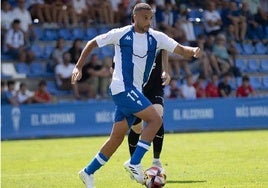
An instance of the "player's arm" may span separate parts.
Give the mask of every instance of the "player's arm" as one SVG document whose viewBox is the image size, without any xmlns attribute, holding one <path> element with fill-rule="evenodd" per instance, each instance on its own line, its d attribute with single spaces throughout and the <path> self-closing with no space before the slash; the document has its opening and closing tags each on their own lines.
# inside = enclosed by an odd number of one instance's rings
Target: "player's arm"
<svg viewBox="0 0 268 188">
<path fill-rule="evenodd" d="M 201 51 L 199 47 L 194 47 L 186 46 L 179 44 L 175 47 L 174 52 L 175 53 L 176 53 L 185 57 L 185 58 L 189 58 L 193 57 L 197 58 L 200 57 L 201 53 Z"/>
<path fill-rule="evenodd" d="M 73 69 L 71 81 L 73 85 L 74 84 L 77 83 L 75 82 L 81 79 L 82 75 L 82 68 L 84 65 L 87 59 L 87 58 L 93 49 L 98 46 L 96 40 L 93 39 L 88 42 L 87 43 L 80 56 L 77 63 L 76 64 L 74 69 Z"/>
<path fill-rule="evenodd" d="M 168 52 L 166 50 L 162 50 L 162 77 L 163 81 L 162 85 L 168 85 L 170 81 L 169 68 Z"/>
</svg>

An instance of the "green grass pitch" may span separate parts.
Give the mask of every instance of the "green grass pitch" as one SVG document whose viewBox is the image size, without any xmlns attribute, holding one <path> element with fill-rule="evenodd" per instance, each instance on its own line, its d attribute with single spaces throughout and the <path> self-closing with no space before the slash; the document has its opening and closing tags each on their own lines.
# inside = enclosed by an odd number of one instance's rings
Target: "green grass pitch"
<svg viewBox="0 0 268 188">
<path fill-rule="evenodd" d="M 217 132 L 207 133 L 196 133 L 166 134 L 162 156 L 162 162 L 167 173 L 167 181 L 166 188 L 200 188 L 229 188 L 233 187 L 254 188 L 268 188 L 268 130 L 262 131 Z M 1 188 L 79 188 L 84 186 L 79 179 L 77 173 L 81 168 L 85 166 L 96 153 L 107 137 L 85 137 L 81 138 L 52 139 L 34 140 L 8 141 L 2 141 L 2 157 Z M 97 188 L 137 188 L 142 186 L 131 180 L 123 167 L 123 163 L 129 158 L 126 138 L 124 142 L 108 163 L 95 174 L 95 183 Z M 151 164 L 152 156 L 152 146 L 150 150 L 146 155 L 142 162 L 144 168 L 148 168 Z"/>
</svg>

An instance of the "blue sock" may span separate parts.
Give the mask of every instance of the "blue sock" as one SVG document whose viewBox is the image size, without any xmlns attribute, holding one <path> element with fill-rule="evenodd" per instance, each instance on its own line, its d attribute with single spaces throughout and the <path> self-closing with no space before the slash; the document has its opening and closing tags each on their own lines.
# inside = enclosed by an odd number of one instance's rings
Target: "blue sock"
<svg viewBox="0 0 268 188">
<path fill-rule="evenodd" d="M 140 164 L 141 160 L 146 152 L 148 151 L 150 147 L 150 143 L 145 141 L 139 140 L 137 144 L 137 146 L 131 158 L 130 163 L 131 164 L 135 165 Z"/>
<path fill-rule="evenodd" d="M 88 165 L 85 169 L 85 172 L 90 175 L 90 174 L 94 174 L 95 172 L 96 171 L 102 166 L 110 159 L 108 158 L 101 153 L 99 152 L 94 158 Z"/>
</svg>

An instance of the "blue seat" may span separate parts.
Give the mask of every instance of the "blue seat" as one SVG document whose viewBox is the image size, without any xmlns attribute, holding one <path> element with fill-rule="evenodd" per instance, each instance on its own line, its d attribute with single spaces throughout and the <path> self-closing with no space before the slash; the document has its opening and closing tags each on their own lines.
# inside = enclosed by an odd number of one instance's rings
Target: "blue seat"
<svg viewBox="0 0 268 188">
<path fill-rule="evenodd" d="M 262 87 L 262 83 L 260 77 L 256 76 L 250 76 L 250 82 L 253 88 L 256 89 L 261 89 Z"/>
<path fill-rule="evenodd" d="M 33 44 L 31 47 L 31 50 L 34 54 L 36 59 L 37 58 L 43 58 L 43 49 L 40 45 L 36 44 Z"/>
<path fill-rule="evenodd" d="M 60 28 L 58 31 L 58 37 L 62 38 L 66 40 L 70 40 L 71 38 L 71 31 L 70 33 L 69 29 L 65 28 Z"/>
<path fill-rule="evenodd" d="M 262 89 L 267 90 L 268 90 L 268 76 L 263 76 L 262 81 Z"/>
<path fill-rule="evenodd" d="M 105 46 L 101 48 L 101 58 L 109 57 L 113 57 L 114 53 L 114 51 L 113 46 L 107 45 L 109 46 Z"/>
<path fill-rule="evenodd" d="M 43 35 L 43 36 L 42 40 L 47 41 L 53 41 L 58 39 L 58 35 L 55 29 L 46 29 L 42 32 L 44 32 Z"/>
<path fill-rule="evenodd" d="M 242 82 L 242 77 L 236 77 L 236 83 L 237 87 L 241 86 Z"/>
<path fill-rule="evenodd" d="M 33 28 L 34 32 L 37 37 L 38 40 L 42 40 L 44 36 L 43 37 L 44 33 L 43 28 L 41 27 L 36 26 L 34 27 Z"/>
<path fill-rule="evenodd" d="M 260 71 L 263 72 L 268 72 L 268 59 L 261 59 L 260 62 Z"/>
<path fill-rule="evenodd" d="M 45 71 L 43 63 L 39 62 L 32 62 L 30 65 L 30 72 L 29 76 L 32 77 L 40 77 L 45 75 Z"/>
<path fill-rule="evenodd" d="M 28 64 L 22 62 L 20 63 L 16 63 L 15 65 L 17 73 L 29 75 L 30 73 L 30 69 Z"/>
<path fill-rule="evenodd" d="M 250 69 L 247 69 L 251 72 L 258 72 L 260 68 L 260 65 L 257 59 L 249 59 L 248 62 L 248 68 Z"/>
<path fill-rule="evenodd" d="M 103 34 L 111 30 L 110 29 L 109 27 L 100 27 L 98 31 L 98 34 Z"/>
<path fill-rule="evenodd" d="M 199 9 L 192 9 L 188 11 L 188 17 L 189 21 L 191 21 L 196 22 L 194 21 L 198 22 L 202 20 L 203 15 L 202 14 L 203 12 Z"/>
<path fill-rule="evenodd" d="M 55 47 L 51 45 L 47 45 L 44 47 L 43 54 L 44 55 L 42 55 L 44 59 L 49 59 L 52 53 L 55 48 Z"/>
<path fill-rule="evenodd" d="M 237 67 L 243 72 L 247 71 L 248 69 L 246 61 L 243 59 L 237 58 L 239 59 L 235 59 L 235 63 L 236 67 Z"/>
<path fill-rule="evenodd" d="M 48 92 L 52 94 L 53 95 L 59 96 L 62 95 L 67 95 L 72 93 L 73 92 L 66 90 L 68 91 L 64 90 L 60 90 L 58 89 L 56 84 L 55 81 L 47 81 L 47 88 Z"/>
<path fill-rule="evenodd" d="M 244 54 L 249 55 L 251 55 L 255 53 L 255 49 L 253 45 L 250 43 L 243 43 L 242 45 Z"/>
<path fill-rule="evenodd" d="M 235 78 L 232 78 L 229 83 L 231 87 L 233 90 L 237 89 L 237 86 Z"/>
<path fill-rule="evenodd" d="M 86 40 L 90 40 L 97 36 L 98 34 L 97 30 L 94 28 L 87 28 L 85 32 L 84 39 Z"/>
<path fill-rule="evenodd" d="M 263 43 L 259 42 L 255 44 L 256 54 L 266 54 L 268 50 L 267 49 L 267 48 Z"/>
<path fill-rule="evenodd" d="M 236 42 L 235 45 L 235 47 L 239 54 L 243 54 L 244 52 L 242 47 L 240 43 Z"/>
<path fill-rule="evenodd" d="M 70 39 L 73 40 L 78 39 L 76 38 L 83 39 L 84 37 L 84 32 L 82 28 L 74 28 L 71 30 L 71 34 Z"/>
</svg>

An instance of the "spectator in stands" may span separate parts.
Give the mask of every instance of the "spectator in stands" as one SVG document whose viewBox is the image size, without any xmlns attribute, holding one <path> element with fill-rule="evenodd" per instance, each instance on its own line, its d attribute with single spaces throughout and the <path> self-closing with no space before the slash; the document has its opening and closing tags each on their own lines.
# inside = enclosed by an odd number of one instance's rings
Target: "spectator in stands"
<svg viewBox="0 0 268 188">
<path fill-rule="evenodd" d="M 87 5 L 86 0 L 72 0 L 72 5 L 74 9 L 75 14 L 76 14 L 78 24 L 79 23 L 83 23 L 83 25 L 87 27 L 88 26 L 89 26 L 88 18 L 89 19 L 88 9 Z"/>
<path fill-rule="evenodd" d="M 21 83 L 20 86 L 19 90 L 17 92 L 18 100 L 19 104 L 29 104 L 33 102 L 34 96 L 33 98 L 34 94 L 35 93 L 31 92 L 28 88 L 27 90 L 27 85 L 25 83 Z"/>
<path fill-rule="evenodd" d="M 206 96 L 211 98 L 215 98 L 219 97 L 218 82 L 218 76 L 217 74 L 213 74 L 211 77 L 211 80 L 207 85 L 205 89 L 206 93 Z"/>
<path fill-rule="evenodd" d="M 197 63 L 198 67 L 198 70 L 203 73 L 206 78 L 208 78 L 212 73 L 212 69 L 210 63 L 211 65 L 210 61 L 209 56 L 207 52 L 206 50 L 205 52 L 205 48 L 206 36 L 204 34 L 200 34 L 198 37 L 197 42 L 197 44 L 194 44 L 194 45 L 199 47 L 202 51 L 202 55 L 196 60 L 198 64 Z"/>
<path fill-rule="evenodd" d="M 220 31 L 221 33 L 222 22 L 221 17 L 219 13 L 215 8 L 215 2 L 211 1 L 210 0 L 207 4 L 207 8 L 204 12 L 203 19 L 204 17 L 204 24 L 206 33 L 210 35 L 217 35 Z"/>
<path fill-rule="evenodd" d="M 231 81 L 231 75 L 228 71 L 227 74 L 226 72 L 223 79 L 224 80 L 220 82 L 218 86 L 219 92 L 219 96 L 225 98 L 230 96 L 231 92 L 230 79 Z"/>
<path fill-rule="evenodd" d="M 63 62 L 63 54 L 66 50 L 65 49 L 65 42 L 63 38 L 58 38 L 57 42 L 56 43 L 55 49 L 53 51 L 51 55 L 52 61 L 51 67 L 54 71 L 55 66 L 59 64 L 62 64 Z"/>
<path fill-rule="evenodd" d="M 196 99 L 196 90 L 193 85 L 194 81 L 193 83 L 193 77 L 192 75 L 188 75 L 186 78 L 186 83 L 181 86 L 181 88 L 182 98 L 187 99 Z"/>
<path fill-rule="evenodd" d="M 236 92 L 236 96 L 239 97 L 246 97 L 255 96 L 256 94 L 253 88 L 250 84 L 250 80 L 249 76 L 245 75 L 242 78 L 242 82 L 241 86 L 238 87 Z"/>
<path fill-rule="evenodd" d="M 236 2 L 230 1 L 228 7 L 222 11 L 222 17 L 224 18 L 225 22 L 225 26 L 226 28 L 229 24 L 233 24 L 234 25 L 234 29 L 235 37 L 237 41 L 243 41 L 245 38 L 246 33 L 247 29 L 247 25 L 245 17 L 240 15 L 240 13 L 237 6 Z"/>
<path fill-rule="evenodd" d="M 75 96 L 75 97 L 79 98 L 79 93 L 78 93 L 76 85 L 72 85 L 71 83 L 71 79 L 72 71 L 75 65 L 70 63 L 71 57 L 70 53 L 66 52 L 64 52 L 63 55 L 63 63 L 61 64 L 56 65 L 55 70 L 56 82 L 59 89 L 64 90 L 71 90 L 73 89 Z"/>
<path fill-rule="evenodd" d="M 262 26 L 258 24 L 255 20 L 254 15 L 252 15 L 249 9 L 248 3 L 246 2 L 242 2 L 242 7 L 240 11 L 240 15 L 244 17 L 247 23 L 247 34 L 249 38 L 249 39 L 256 40 L 262 40 L 264 38 L 264 34 Z"/>
<path fill-rule="evenodd" d="M 82 51 L 82 40 L 80 39 L 75 39 L 72 46 L 68 51 L 70 53 L 71 57 L 71 63 L 75 64 L 78 60 L 78 58 L 79 58 Z"/>
<path fill-rule="evenodd" d="M 8 81 L 7 84 L 7 89 L 8 90 L 4 91 L 3 97 L 2 95 L 3 99 L 0 101 L 3 101 L 3 104 L 11 104 L 15 106 L 18 106 L 19 104 L 17 93 L 15 90 L 15 82 L 11 80 L 12 81 Z"/>
<path fill-rule="evenodd" d="M 238 54 L 238 50 L 236 49 L 235 42 L 234 28 L 233 24 L 230 24 L 226 30 L 225 34 L 226 38 L 226 47 L 232 58 L 233 59 L 235 59 Z"/>
<path fill-rule="evenodd" d="M 163 11 L 162 10 L 160 21 L 160 30 L 163 30 L 164 29 L 168 31 L 168 32 L 172 32 L 174 23 L 175 23 L 174 16 L 173 12 L 172 5 L 171 3 L 166 3 L 166 4 Z"/>
<path fill-rule="evenodd" d="M 194 31 L 193 24 L 192 22 L 188 20 L 188 12 L 185 4 L 181 4 L 179 10 L 177 21 L 176 21 L 184 31 L 186 35 L 186 39 L 189 41 L 195 41 L 196 39 L 196 37 Z"/>
<path fill-rule="evenodd" d="M 169 85 L 166 87 L 165 92 L 165 96 L 168 98 L 173 99 L 181 97 L 181 93 L 180 89 L 177 84 L 177 79 L 175 78 L 171 78 Z"/>
<path fill-rule="evenodd" d="M 42 80 L 41 80 L 38 85 L 38 87 L 34 94 L 34 102 L 39 103 L 50 103 L 51 101 L 51 96 L 49 92 L 48 92 L 46 87 L 47 87 L 46 81 Z"/>
<path fill-rule="evenodd" d="M 33 32 L 32 20 L 30 12 L 25 8 L 25 0 L 17 0 L 17 7 L 13 9 L 12 13 L 13 15 L 13 19 L 19 19 L 21 23 L 21 28 L 25 36 L 26 44 L 29 45 L 34 41 L 36 37 L 34 31 Z"/>
<path fill-rule="evenodd" d="M 27 11 L 28 9 L 31 15 L 32 19 L 38 19 L 38 20 L 37 24 L 38 23 L 42 24 L 46 22 L 45 21 L 44 15 L 46 15 L 50 12 L 47 12 L 48 10 L 45 5 L 44 0 L 27 0 L 26 3 Z"/>
<path fill-rule="evenodd" d="M 196 91 L 196 97 L 199 98 L 205 98 L 206 96 L 205 88 L 204 87 L 206 79 L 204 75 L 200 74 L 197 80 L 193 85 Z"/>
<path fill-rule="evenodd" d="M 111 5 L 114 16 L 115 17 L 110 19 L 112 19 L 114 23 L 119 23 L 121 18 L 119 17 L 121 16 L 120 13 L 119 7 L 121 3 L 121 0 L 109 0 L 109 2 Z M 120 8 L 123 8 L 122 5 Z M 124 14 L 123 18 L 125 16 Z"/>
<path fill-rule="evenodd" d="M 1 9 L 1 44 L 2 44 L 4 44 L 4 40 L 6 32 L 10 29 L 12 21 L 13 21 L 13 17 L 11 7 L 8 1 L 9 0 L 4 0 L 2 1 L 1 2 L 1 6 L 2 4 Z M 3 51 L 2 46 L 2 45 L 1 46 L 1 48 Z"/>
<path fill-rule="evenodd" d="M 228 52 L 226 46 L 226 39 L 224 35 L 222 34 L 218 34 L 216 38 L 216 42 L 214 46 L 213 47 L 213 53 L 215 54 L 219 67 L 219 68 L 221 71 L 221 73 L 223 73 L 227 72 L 230 68 L 231 67 L 235 66 L 234 65 L 233 61 Z"/>
<path fill-rule="evenodd" d="M 73 26 L 77 26 L 77 18 L 73 7 L 71 2 L 62 0 L 56 0 L 52 2 L 53 10 L 52 17 L 54 21 L 54 22 L 58 24 L 59 26 L 63 26 L 68 27 L 71 25 L 70 23 L 72 23 Z"/>
<path fill-rule="evenodd" d="M 32 61 L 34 56 L 33 52 L 32 52 L 26 48 L 24 35 L 20 27 L 20 20 L 16 19 L 12 22 L 12 27 L 10 28 L 6 34 L 5 43 L 5 52 L 12 57 L 21 62 L 30 62 Z"/>
<path fill-rule="evenodd" d="M 256 22 L 261 26 L 262 26 L 262 29 L 264 33 L 267 32 L 266 29 L 266 28 L 268 25 L 268 11 L 266 12 L 264 11 L 262 7 L 260 7 L 257 9 L 257 13 L 254 17 Z M 265 34 L 267 35 L 267 33 Z"/>
<path fill-rule="evenodd" d="M 94 92 L 96 97 L 106 98 L 107 96 L 107 92 L 109 85 L 110 78 L 110 74 L 109 67 L 103 66 L 99 60 L 97 55 L 96 54 L 92 54 L 91 57 L 89 65 L 88 65 L 86 70 L 89 77 L 88 81 L 92 87 L 93 91 Z"/>
</svg>

